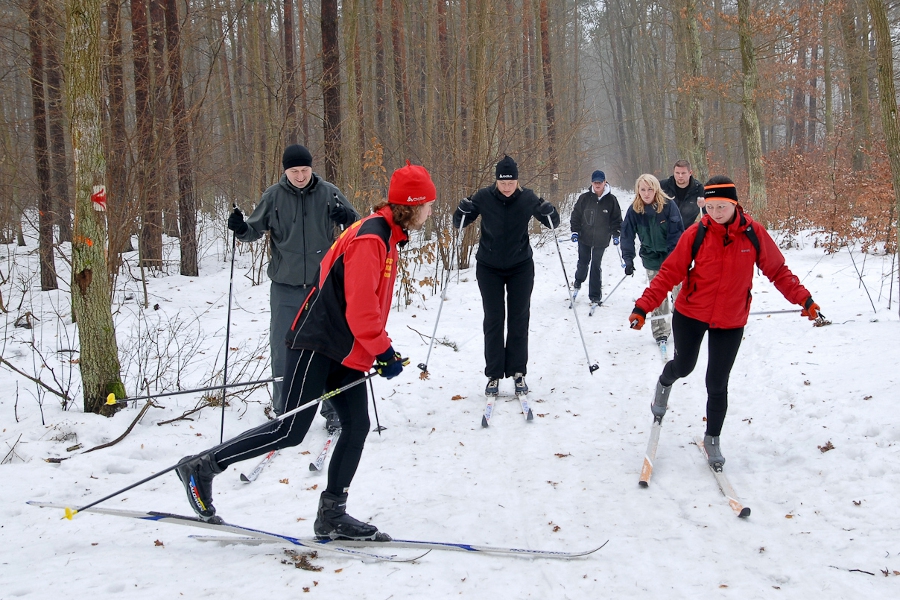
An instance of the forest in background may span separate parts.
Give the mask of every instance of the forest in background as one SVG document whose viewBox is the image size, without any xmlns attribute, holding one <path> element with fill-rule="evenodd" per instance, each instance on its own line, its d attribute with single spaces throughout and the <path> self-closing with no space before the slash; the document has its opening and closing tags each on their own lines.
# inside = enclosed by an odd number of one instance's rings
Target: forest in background
<svg viewBox="0 0 900 600">
<path fill-rule="evenodd" d="M 629 189 L 640 172 L 667 178 L 676 159 L 690 159 L 698 180 L 722 172 L 735 178 L 743 202 L 760 221 L 793 233 L 809 228 L 826 233 L 826 250 L 834 253 L 850 242 L 870 251 L 896 253 L 900 147 L 896 124 L 892 36 L 900 19 L 896 3 L 877 0 L 662 0 L 501 0 L 497 2 L 381 0 L 256 1 L 246 0 L 6 0 L 0 8 L 0 242 L 25 244 L 25 236 L 38 231 L 42 290 L 70 287 L 87 293 L 97 281 L 110 281 L 97 297 L 110 297 L 125 253 L 138 251 L 142 278 L 171 274 L 197 275 L 199 227 L 215 227 L 225 237 L 224 219 L 234 202 L 247 212 L 281 173 L 280 155 L 287 144 L 302 143 L 312 149 L 315 171 L 340 187 L 363 215 L 385 195 L 389 173 L 409 160 L 429 168 L 441 198 L 429 230 L 445 268 L 453 268 L 449 217 L 460 198 L 493 181 L 493 165 L 506 153 L 518 160 L 521 183 L 566 209 L 572 193 L 585 187 L 593 169 L 605 169 L 611 184 Z M 106 212 L 92 212 L 88 196 L 105 185 Z M 165 263 L 162 240 L 178 240 L 178 265 Z M 474 228 L 466 234 L 459 260 L 465 267 L 476 238 Z M 59 282 L 55 264 L 72 260 L 73 282 Z M 78 320 L 86 328 L 90 311 Z"/>
</svg>

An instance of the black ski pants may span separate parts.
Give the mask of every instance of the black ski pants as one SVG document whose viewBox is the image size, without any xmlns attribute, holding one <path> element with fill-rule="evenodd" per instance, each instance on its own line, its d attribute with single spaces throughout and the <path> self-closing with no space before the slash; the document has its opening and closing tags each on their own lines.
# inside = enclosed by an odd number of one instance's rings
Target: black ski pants
<svg viewBox="0 0 900 600">
<path fill-rule="evenodd" d="M 349 487 L 357 469 L 370 426 L 365 385 L 361 383 L 330 399 L 341 421 L 341 433 L 335 446 L 329 466 L 327 492 L 340 495 Z M 320 353 L 286 348 L 285 377 L 283 389 L 286 413 L 328 392 L 363 378 L 365 373 L 348 368 Z M 234 463 L 263 455 L 274 449 L 282 449 L 299 445 L 303 440 L 316 413 L 315 407 L 311 407 L 283 419 L 270 422 L 268 427 L 247 436 L 241 436 L 214 449 L 214 458 L 223 470 Z"/>
<path fill-rule="evenodd" d="M 484 336 L 485 374 L 489 379 L 511 377 L 516 373 L 527 374 L 528 348 L 528 333 L 530 314 L 530 300 L 534 283 L 534 263 L 531 258 L 524 262 L 507 269 L 498 269 L 478 262 L 476 268 L 476 276 L 482 297 L 484 314 L 483 328 Z M 504 337 L 504 322 L 507 332 Z"/>
<path fill-rule="evenodd" d="M 575 287 L 580 288 L 582 283 L 588 278 L 589 284 L 588 289 L 590 302 L 602 302 L 602 259 L 606 246 L 591 246 L 580 241 L 578 243 L 578 260 L 574 278 L 574 283 Z"/>
<path fill-rule="evenodd" d="M 675 345 L 674 357 L 665 366 L 659 380 L 665 386 L 670 386 L 678 379 L 689 375 L 695 368 L 704 334 L 708 331 L 708 364 L 706 376 L 707 398 L 707 417 L 706 434 L 713 436 L 720 435 L 728 407 L 728 382 L 742 339 L 743 327 L 734 329 L 713 329 L 706 323 L 685 316 L 675 310 L 673 314 L 672 327 Z"/>
</svg>

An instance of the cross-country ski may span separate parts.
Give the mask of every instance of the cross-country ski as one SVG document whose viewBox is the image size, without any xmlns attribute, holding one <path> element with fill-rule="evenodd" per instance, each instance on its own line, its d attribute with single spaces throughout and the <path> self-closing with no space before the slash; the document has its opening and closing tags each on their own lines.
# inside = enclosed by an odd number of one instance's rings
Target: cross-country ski
<svg viewBox="0 0 900 600">
<path fill-rule="evenodd" d="M 245 483 L 250 483 L 256 480 L 268 464 L 274 459 L 278 452 L 278 450 L 272 450 L 264 456 L 253 470 L 248 474 L 241 473 L 240 480 Z"/>
<path fill-rule="evenodd" d="M 317 456 L 316 459 L 309 464 L 309 470 L 317 472 L 322 470 L 329 451 L 333 443 L 340 435 L 341 430 L 339 429 L 334 429 L 329 433 L 322 449 Z"/>
</svg>

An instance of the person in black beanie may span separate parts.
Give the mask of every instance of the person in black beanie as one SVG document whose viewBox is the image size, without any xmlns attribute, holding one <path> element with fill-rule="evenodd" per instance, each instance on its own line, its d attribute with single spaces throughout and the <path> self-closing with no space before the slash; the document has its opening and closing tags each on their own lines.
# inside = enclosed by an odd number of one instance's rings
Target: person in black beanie
<svg viewBox="0 0 900 600">
<path fill-rule="evenodd" d="M 534 265 L 528 232 L 529 223 L 532 217 L 547 227 L 555 229 L 558 225 L 560 217 L 555 207 L 529 189 L 519 187 L 517 163 L 507 155 L 496 166 L 496 184 L 481 189 L 468 198 L 462 200 L 454 214 L 453 221 L 455 227 L 469 226 L 481 215 L 481 235 L 476 258 L 476 276 L 482 296 L 484 315 L 484 350 L 486 366 L 484 372 L 488 379 L 485 394 L 493 397 L 499 393 L 499 379 L 513 376 L 516 394 L 527 394 L 528 327 L 530 318 L 530 300 L 534 283 Z M 506 336 L 504 332 L 504 315 L 508 315 Z"/>
<path fill-rule="evenodd" d="M 306 147 L 295 143 L 284 150 L 282 162 L 284 173 L 278 182 L 266 190 L 247 221 L 237 207 L 228 218 L 228 228 L 234 232 L 237 239 L 243 242 L 252 242 L 261 238 L 269 230 L 271 255 L 267 273 L 271 280 L 270 295 L 270 331 L 271 371 L 274 378 L 283 377 L 286 348 L 284 339 L 300 306 L 314 283 L 320 262 L 336 238 L 336 226 L 345 227 L 359 219 L 359 215 L 337 187 L 318 176 L 312 169 L 312 155 Z M 339 427 L 337 415 L 330 403 L 325 402 L 321 412 L 326 419 L 326 426 L 331 432 Z M 273 383 L 273 403 L 276 414 L 284 413 L 281 381 Z"/>
</svg>

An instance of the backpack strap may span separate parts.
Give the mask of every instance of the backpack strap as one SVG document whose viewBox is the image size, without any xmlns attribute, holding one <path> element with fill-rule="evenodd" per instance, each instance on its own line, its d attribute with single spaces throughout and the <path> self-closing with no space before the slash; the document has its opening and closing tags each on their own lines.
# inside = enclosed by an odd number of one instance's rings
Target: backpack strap
<svg viewBox="0 0 900 600">
<path fill-rule="evenodd" d="M 751 223 L 747 222 L 742 213 L 741 218 L 741 227 L 755 249 L 758 258 L 760 252 L 760 242 Z M 707 228 L 701 220 L 698 224 L 698 230 L 692 246 L 692 251 L 691 255 L 692 263 L 691 267 L 693 267 L 693 261 L 694 261 L 703 241 Z"/>
</svg>

